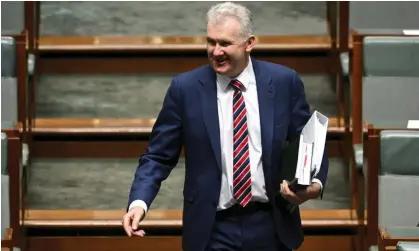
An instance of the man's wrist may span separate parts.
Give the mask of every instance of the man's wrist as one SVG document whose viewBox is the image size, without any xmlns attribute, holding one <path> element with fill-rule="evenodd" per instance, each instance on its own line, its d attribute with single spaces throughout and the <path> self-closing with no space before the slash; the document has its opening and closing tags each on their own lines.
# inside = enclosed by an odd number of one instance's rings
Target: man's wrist
<svg viewBox="0 0 419 251">
<path fill-rule="evenodd" d="M 307 187 L 306 192 L 307 190 L 307 195 L 309 199 L 314 199 L 320 196 L 321 190 L 321 185 L 318 183 L 314 182 L 309 186 Z"/>
</svg>

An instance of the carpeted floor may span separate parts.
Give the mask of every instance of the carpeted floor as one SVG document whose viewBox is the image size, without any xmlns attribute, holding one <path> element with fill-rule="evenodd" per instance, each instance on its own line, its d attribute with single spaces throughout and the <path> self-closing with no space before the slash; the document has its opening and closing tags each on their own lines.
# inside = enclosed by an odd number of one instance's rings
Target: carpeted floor
<svg viewBox="0 0 419 251">
<path fill-rule="evenodd" d="M 40 29 L 41 35 L 58 35 L 65 36 L 88 35 L 137 35 L 141 36 L 150 35 L 204 35 L 206 26 L 205 20 L 206 12 L 214 3 L 209 1 L 185 1 L 181 2 L 171 1 L 162 3 L 150 1 L 116 2 L 71 1 L 62 2 L 54 1 L 41 3 L 41 25 Z M 327 34 L 326 17 L 326 2 L 290 1 L 250 1 L 248 2 L 238 2 L 247 6 L 252 13 L 257 35 L 288 35 L 301 34 L 305 35 L 320 34 Z"/>
<path fill-rule="evenodd" d="M 148 75 L 94 75 L 42 76 L 37 87 L 37 117 L 96 117 L 103 118 L 107 117 L 114 118 L 152 118 L 156 117 L 160 109 L 166 91 L 174 75 Z M 301 76 L 304 81 L 308 100 L 312 108 L 318 110 L 328 116 L 336 116 L 337 112 L 335 103 L 336 103 L 335 93 L 332 89 L 328 76 L 320 74 L 305 74 Z"/>
<path fill-rule="evenodd" d="M 44 76 L 40 79 L 37 90 L 38 96 L 38 117 L 131 117 L 148 118 L 156 116 L 160 108 L 166 90 L 172 75 L 116 76 L 76 76 Z M 31 168 L 32 172 L 29 191 L 29 204 L 31 208 L 56 209 L 122 209 L 126 207 L 128 192 L 137 163 L 136 159 L 41 159 L 36 159 Z M 347 180 L 347 169 L 340 159 L 331 159 L 328 184 L 323 200 L 311 201 L 304 205 L 303 208 L 347 208 L 349 204 L 348 196 L 349 188 Z M 335 103 L 335 95 L 330 85 L 328 76 L 322 75 L 305 75 L 301 76 L 305 84 L 308 99 L 313 109 L 317 109 L 328 116 L 335 116 L 336 112 Z M 182 158 L 179 163 L 163 186 L 160 193 L 153 204 L 152 208 L 181 208 L 184 170 L 184 162 Z"/>
<path fill-rule="evenodd" d="M 113 210 L 126 208 L 128 199 L 128 193 L 138 161 L 137 159 L 74 159 L 70 161 L 65 159 L 37 159 L 33 164 L 29 192 L 29 204 L 31 209 L 106 209 Z M 341 160 L 333 158 L 330 162 L 330 170 L 328 183 L 322 200 L 312 200 L 304 204 L 301 208 L 314 209 L 343 209 L 349 207 L 349 189 L 345 168 Z M 184 159 L 180 159 L 179 163 L 173 170 L 168 179 L 163 183 L 160 191 L 151 208 L 168 209 L 182 209 L 183 198 L 182 194 L 184 178 Z"/>
</svg>

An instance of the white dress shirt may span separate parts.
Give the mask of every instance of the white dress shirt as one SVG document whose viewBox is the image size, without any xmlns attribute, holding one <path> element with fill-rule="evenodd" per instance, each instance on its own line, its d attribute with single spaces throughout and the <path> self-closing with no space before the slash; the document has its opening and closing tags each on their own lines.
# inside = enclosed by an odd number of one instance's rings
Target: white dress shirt
<svg viewBox="0 0 419 251">
<path fill-rule="evenodd" d="M 247 112 L 247 116 L 249 143 L 249 152 L 252 186 L 252 197 L 251 201 L 267 202 L 268 200 L 266 193 L 262 160 L 262 148 L 258 98 L 256 80 L 251 60 L 249 59 L 248 65 L 245 69 L 236 79 L 242 83 L 245 89 L 242 93 L 244 99 Z M 232 79 L 221 75 L 217 74 L 217 99 L 219 119 L 221 149 L 222 169 L 221 190 L 217 210 L 222 210 L 228 208 L 236 203 L 233 197 L 233 107 L 232 109 L 234 89 L 229 84 Z M 129 209 L 135 206 L 142 206 L 147 212 L 147 205 L 142 200 L 136 200 L 131 203 Z M 321 182 L 317 179 L 313 179 L 313 182 L 317 182 L 322 186 Z"/>
<path fill-rule="evenodd" d="M 249 152 L 252 186 L 252 201 L 268 202 L 268 198 L 266 194 L 262 161 L 262 150 L 260 122 L 256 80 L 251 60 L 249 60 L 249 64 L 241 74 L 236 79 L 242 83 L 244 87 L 242 93 L 245 103 L 247 114 L 247 118 L 249 143 Z M 218 205 L 218 210 L 226 209 L 236 203 L 233 197 L 233 107 L 233 100 L 234 88 L 229 83 L 233 79 L 223 76 L 217 74 L 217 98 L 219 119 L 220 133 L 222 174 L 221 185 L 221 192 Z"/>
</svg>

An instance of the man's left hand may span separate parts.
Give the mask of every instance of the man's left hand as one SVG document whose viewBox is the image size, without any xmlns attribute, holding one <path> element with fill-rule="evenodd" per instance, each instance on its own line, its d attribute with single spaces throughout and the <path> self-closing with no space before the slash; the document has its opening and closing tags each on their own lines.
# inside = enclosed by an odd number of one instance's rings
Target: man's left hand
<svg viewBox="0 0 419 251">
<path fill-rule="evenodd" d="M 286 181 L 282 181 L 280 188 L 280 192 L 283 198 L 284 198 L 290 203 L 295 205 L 299 205 L 310 199 L 311 199 L 315 198 L 319 196 L 321 192 L 321 187 L 319 183 L 314 182 L 309 186 L 306 189 L 298 191 L 295 193 L 289 189 L 288 185 Z"/>
</svg>

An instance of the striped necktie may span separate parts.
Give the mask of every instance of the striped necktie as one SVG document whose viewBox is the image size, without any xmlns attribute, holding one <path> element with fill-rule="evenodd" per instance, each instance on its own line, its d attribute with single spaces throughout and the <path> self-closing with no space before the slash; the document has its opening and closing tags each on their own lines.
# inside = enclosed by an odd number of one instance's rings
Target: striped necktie
<svg viewBox="0 0 419 251">
<path fill-rule="evenodd" d="M 232 80 L 230 84 L 234 87 L 233 106 L 233 129 L 234 127 L 233 136 L 233 186 L 234 198 L 238 203 L 244 207 L 249 203 L 252 197 L 251 188 L 251 178 L 249 154 L 249 150 L 248 143 L 249 139 L 248 135 L 247 118 L 247 113 L 242 91 L 244 88 L 243 84 L 237 80 Z"/>
</svg>

